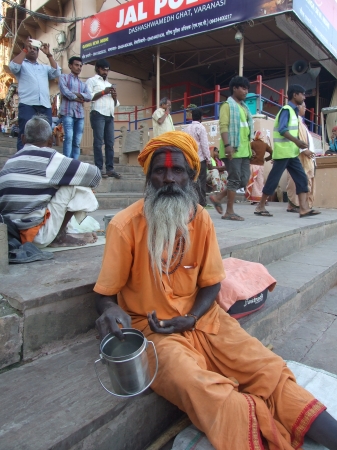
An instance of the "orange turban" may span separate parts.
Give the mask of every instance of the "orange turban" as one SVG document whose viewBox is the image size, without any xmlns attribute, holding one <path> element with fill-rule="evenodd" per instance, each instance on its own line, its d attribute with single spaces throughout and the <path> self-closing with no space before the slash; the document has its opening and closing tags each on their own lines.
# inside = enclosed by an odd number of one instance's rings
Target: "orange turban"
<svg viewBox="0 0 337 450">
<path fill-rule="evenodd" d="M 162 134 L 150 140 L 138 156 L 138 162 L 143 168 L 144 173 L 147 174 L 149 169 L 151 160 L 155 151 L 160 148 L 170 146 L 175 147 L 181 150 L 185 157 L 189 166 L 196 171 L 195 181 L 200 173 L 200 160 L 198 154 L 198 147 L 195 139 L 185 132 L 175 131 L 171 131 Z"/>
</svg>

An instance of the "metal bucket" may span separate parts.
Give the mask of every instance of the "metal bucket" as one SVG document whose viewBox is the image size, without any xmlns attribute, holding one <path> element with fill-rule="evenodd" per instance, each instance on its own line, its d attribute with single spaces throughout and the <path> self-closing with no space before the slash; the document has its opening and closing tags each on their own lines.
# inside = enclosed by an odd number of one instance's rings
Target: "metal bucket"
<svg viewBox="0 0 337 450">
<path fill-rule="evenodd" d="M 151 385 L 156 376 L 158 368 L 158 360 L 156 350 L 153 342 L 146 339 L 141 331 L 131 328 L 123 328 L 122 331 L 126 340 L 121 341 L 112 334 L 108 334 L 102 341 L 100 345 L 100 359 L 96 360 L 94 365 L 96 373 L 100 383 L 105 390 L 111 394 L 120 397 L 131 397 L 142 393 Z M 106 388 L 99 377 L 96 364 L 100 361 L 106 365 L 112 386 L 112 391 Z M 156 367 L 154 375 L 151 380 L 149 368 L 147 350 L 148 344 L 152 345 L 156 360 Z"/>
<path fill-rule="evenodd" d="M 108 214 L 109 215 L 105 215 L 103 218 L 105 233 L 106 233 L 107 228 L 111 220 L 115 215 L 116 214 Z"/>
</svg>

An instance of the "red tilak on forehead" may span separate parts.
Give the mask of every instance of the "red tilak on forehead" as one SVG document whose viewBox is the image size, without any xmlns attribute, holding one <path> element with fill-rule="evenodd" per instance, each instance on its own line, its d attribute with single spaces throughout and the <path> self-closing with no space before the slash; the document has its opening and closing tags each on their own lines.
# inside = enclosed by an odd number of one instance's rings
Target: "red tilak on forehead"
<svg viewBox="0 0 337 450">
<path fill-rule="evenodd" d="M 174 167 L 173 166 L 172 157 L 172 152 L 168 151 L 166 151 L 165 154 L 166 155 L 165 162 L 165 167 L 170 168 Z"/>
</svg>

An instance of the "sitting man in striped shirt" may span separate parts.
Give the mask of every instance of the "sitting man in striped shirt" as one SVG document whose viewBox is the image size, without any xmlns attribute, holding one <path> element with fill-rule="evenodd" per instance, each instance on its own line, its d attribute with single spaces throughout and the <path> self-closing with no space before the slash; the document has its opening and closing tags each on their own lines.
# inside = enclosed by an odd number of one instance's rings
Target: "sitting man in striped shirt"
<svg viewBox="0 0 337 450">
<path fill-rule="evenodd" d="M 19 230 L 22 243 L 33 242 L 37 247 L 42 248 L 48 246 L 60 247 L 79 246 L 95 242 L 98 238 L 92 233 L 88 233 L 74 237 L 66 232 L 66 227 L 73 215 L 79 224 L 85 218 L 86 213 L 94 211 L 98 208 L 98 203 L 91 189 L 98 185 L 101 179 L 100 170 L 95 166 L 65 157 L 52 148 L 52 131 L 48 121 L 40 116 L 35 116 L 26 123 L 24 138 L 24 147 L 7 161 L 0 173 L 0 213 L 14 221 Z"/>
<path fill-rule="evenodd" d="M 83 64 L 81 58 L 77 56 L 72 56 L 68 62 L 68 66 L 71 72 L 70 74 L 62 74 L 59 79 L 59 86 L 62 97 L 62 101 L 60 111 L 62 118 L 64 133 L 63 150 L 63 154 L 69 158 L 78 159 L 80 155 L 80 145 L 84 128 L 84 110 L 83 103 L 91 101 L 91 95 L 86 84 L 79 79 Z"/>
</svg>

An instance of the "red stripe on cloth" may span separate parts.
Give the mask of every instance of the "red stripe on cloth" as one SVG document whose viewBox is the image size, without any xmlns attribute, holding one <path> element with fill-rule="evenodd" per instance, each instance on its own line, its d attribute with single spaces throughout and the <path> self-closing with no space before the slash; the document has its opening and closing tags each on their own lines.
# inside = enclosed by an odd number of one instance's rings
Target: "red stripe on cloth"
<svg viewBox="0 0 337 450">
<path fill-rule="evenodd" d="M 260 430 L 256 415 L 256 410 L 255 403 L 251 396 L 247 394 L 242 394 L 247 401 L 249 409 L 249 434 L 248 432 L 249 446 L 250 450 L 264 450 L 265 448 L 262 442 Z"/>
<path fill-rule="evenodd" d="M 306 406 L 297 419 L 292 429 L 291 436 L 291 444 L 295 450 L 300 448 L 303 444 L 305 435 L 310 428 L 313 421 L 327 408 L 316 399 L 314 399 Z"/>
</svg>

